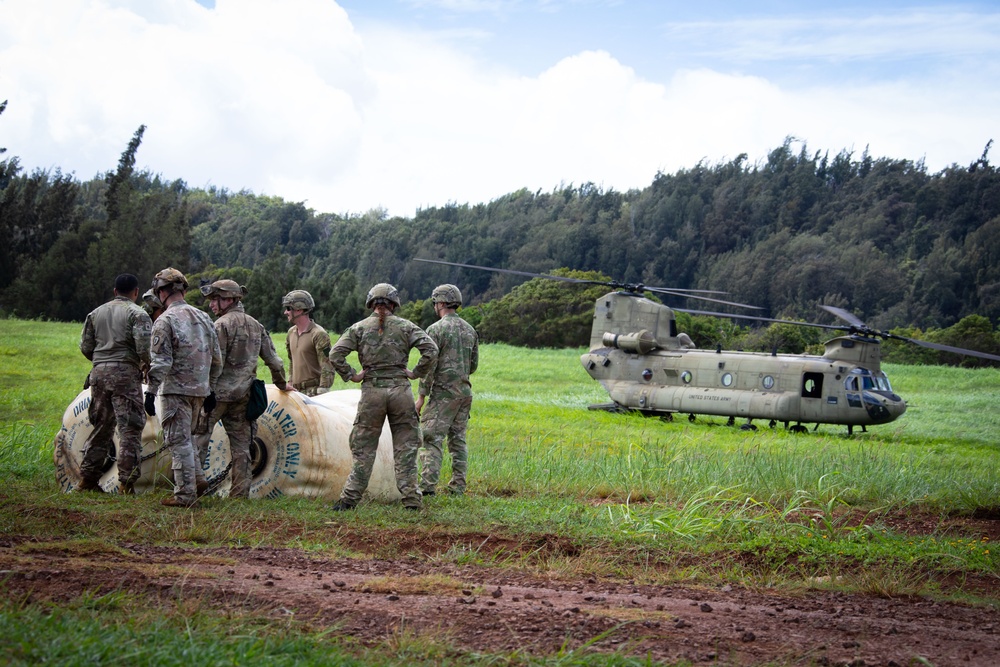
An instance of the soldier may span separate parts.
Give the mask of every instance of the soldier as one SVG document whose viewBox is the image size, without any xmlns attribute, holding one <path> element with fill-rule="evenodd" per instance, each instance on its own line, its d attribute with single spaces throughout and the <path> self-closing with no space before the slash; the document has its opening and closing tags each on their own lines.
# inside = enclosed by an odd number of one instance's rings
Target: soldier
<svg viewBox="0 0 1000 667">
<path fill-rule="evenodd" d="M 217 318 L 214 326 L 222 356 L 222 371 L 215 386 L 217 404 L 210 414 L 199 415 L 194 441 L 196 456 L 196 487 L 207 491 L 208 485 L 204 477 L 204 467 L 213 425 L 221 419 L 229 440 L 232 461 L 230 497 L 249 497 L 251 477 L 250 447 L 253 435 L 253 421 L 247 418 L 247 405 L 252 384 L 256 378 L 257 358 L 261 358 L 270 371 L 273 384 L 283 391 L 287 390 L 283 365 L 264 326 L 245 312 L 242 300 L 247 294 L 246 288 L 231 280 L 223 279 L 200 287 L 202 294 L 209 299 L 209 306 Z"/>
<path fill-rule="evenodd" d="M 330 351 L 330 359 L 336 371 L 343 380 L 363 384 L 357 414 L 349 441 L 353 459 L 353 467 L 339 500 L 332 506 L 334 511 L 351 510 L 357 505 L 369 483 L 384 422 L 388 418 L 393 439 L 395 476 L 404 506 L 414 511 L 421 508 L 421 496 L 418 488 L 416 459 L 419 446 L 418 418 L 409 380 L 424 376 L 437 357 L 437 346 L 426 333 L 410 321 L 393 315 L 400 303 L 397 291 L 392 285 L 382 283 L 374 286 L 367 295 L 366 307 L 374 311 L 371 316 L 349 327 Z M 351 351 L 357 351 L 362 370 L 358 374 L 345 359 Z M 409 353 L 415 346 L 422 356 L 412 372 L 407 367 Z"/>
<path fill-rule="evenodd" d="M 430 296 L 439 321 L 427 328 L 427 333 L 439 347 L 439 354 L 436 362 L 419 384 L 419 396 L 416 402 L 417 413 L 422 415 L 423 445 L 420 451 L 422 495 L 435 495 L 443 456 L 442 445 L 446 435 L 452 460 L 452 477 L 447 489 L 448 494 L 462 495 L 466 489 L 467 456 L 466 432 L 472 401 L 470 375 L 476 371 L 478 364 L 478 335 L 474 328 L 455 313 L 462 303 L 461 291 L 454 285 L 444 284 L 435 288 Z M 427 411 L 422 413 L 425 399 L 427 399 Z"/>
<path fill-rule="evenodd" d="M 150 362 L 151 319 L 135 302 L 138 295 L 138 280 L 133 274 L 120 274 L 115 281 L 113 299 L 88 314 L 81 334 L 80 349 L 84 356 L 94 364 L 88 378 L 91 394 L 88 416 L 94 428 L 84 444 L 81 466 L 81 480 L 76 491 L 104 492 L 99 483 L 108 456 L 114 458 L 112 437 L 116 424 L 119 432 L 118 470 L 119 492 L 127 494 L 134 494 L 134 484 L 140 475 L 141 447 L 141 434 L 146 422 L 143 412 L 142 387 L 142 367 Z"/>
<path fill-rule="evenodd" d="M 328 357 L 331 348 L 330 337 L 326 330 L 312 320 L 310 313 L 315 309 L 315 302 L 310 293 L 304 290 L 293 290 L 283 298 L 282 303 L 286 317 L 293 326 L 289 329 L 286 339 L 286 348 L 289 366 L 288 373 L 290 390 L 295 390 L 310 396 L 326 393 L 333 383 L 334 372 Z"/>
<path fill-rule="evenodd" d="M 197 503 L 198 491 L 196 484 L 196 459 L 192 437 L 195 416 L 201 411 L 211 413 L 216 405 L 215 387 L 222 370 L 222 360 L 218 340 L 210 318 L 203 312 L 187 304 L 183 297 L 189 285 L 184 275 L 173 267 L 158 272 L 153 281 L 153 292 L 166 308 L 153 326 L 151 346 L 151 365 L 144 405 L 147 414 L 155 415 L 155 395 L 162 388 L 162 425 L 165 443 L 170 447 L 175 488 L 172 496 L 161 501 L 165 506 L 190 507 Z"/>
</svg>

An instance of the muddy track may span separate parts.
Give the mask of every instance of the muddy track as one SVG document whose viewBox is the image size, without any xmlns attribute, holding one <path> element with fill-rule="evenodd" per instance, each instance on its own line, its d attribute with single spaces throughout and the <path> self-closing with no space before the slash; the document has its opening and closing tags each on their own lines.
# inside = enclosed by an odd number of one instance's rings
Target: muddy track
<svg viewBox="0 0 1000 667">
<path fill-rule="evenodd" d="M 172 603 L 180 592 L 221 608 L 236 606 L 286 619 L 290 615 L 314 629 L 329 627 L 373 646 L 403 631 L 432 635 L 461 651 L 550 653 L 587 644 L 598 651 L 620 651 L 664 661 L 742 665 L 769 663 L 800 665 L 912 665 L 922 658 L 934 665 L 1000 665 L 1000 611 L 994 608 L 937 602 L 922 598 L 885 598 L 811 590 L 798 595 L 784 595 L 725 586 L 715 589 L 639 585 L 595 578 L 547 579 L 515 570 L 439 562 L 420 553 L 397 559 L 323 559 L 299 550 L 266 548 L 194 549 L 123 545 L 123 553 L 69 553 L 9 537 L 0 543 L 0 580 L 7 595 L 36 600 L 67 600 L 85 591 L 102 593 L 125 589 Z M 450 545 L 442 543 L 436 553 L 444 553 Z"/>
</svg>

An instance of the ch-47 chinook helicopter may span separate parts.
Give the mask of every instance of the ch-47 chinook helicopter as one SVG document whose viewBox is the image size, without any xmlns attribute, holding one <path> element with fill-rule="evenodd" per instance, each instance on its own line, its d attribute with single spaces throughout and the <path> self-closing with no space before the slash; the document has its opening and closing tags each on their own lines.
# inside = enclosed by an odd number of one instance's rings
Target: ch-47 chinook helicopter
<svg viewBox="0 0 1000 667">
<path fill-rule="evenodd" d="M 767 420 L 772 429 L 779 422 L 793 432 L 806 432 L 806 424 L 845 424 L 850 435 L 854 428 L 889 423 L 904 414 L 907 403 L 893 391 L 888 378 L 881 368 L 880 339 L 895 339 L 933 349 L 1000 361 L 1000 356 L 908 338 L 870 328 L 848 311 L 827 305 L 821 308 L 845 321 L 846 325 L 816 324 L 729 313 L 671 308 L 643 297 L 644 292 L 680 296 L 745 308 L 759 308 L 707 296 L 719 292 L 652 287 L 643 285 L 580 279 L 418 258 L 418 261 L 583 284 L 605 285 L 615 290 L 596 300 L 589 351 L 581 356 L 582 367 L 607 390 L 612 402 L 589 408 L 614 411 L 636 411 L 670 420 L 674 414 L 687 414 L 693 422 L 697 414 L 728 417 L 730 426 L 744 418 L 743 430 L 756 430 L 753 420 Z M 673 310 L 694 314 L 816 327 L 844 332 L 826 342 L 823 355 L 788 354 L 696 349 L 689 336 L 678 331 Z"/>
</svg>

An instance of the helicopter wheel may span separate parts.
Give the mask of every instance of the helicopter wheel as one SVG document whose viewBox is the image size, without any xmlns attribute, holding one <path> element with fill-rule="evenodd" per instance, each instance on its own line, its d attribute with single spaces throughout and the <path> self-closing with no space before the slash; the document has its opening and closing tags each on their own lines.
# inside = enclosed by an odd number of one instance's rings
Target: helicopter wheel
<svg viewBox="0 0 1000 667">
<path fill-rule="evenodd" d="M 692 423 L 696 421 L 696 418 L 695 414 L 689 414 L 688 417 L 689 422 L 693 422 Z"/>
<path fill-rule="evenodd" d="M 740 430 L 745 431 L 755 431 L 757 430 L 757 426 L 753 424 L 749 423 L 740 426 Z"/>
<path fill-rule="evenodd" d="M 793 433 L 803 433 L 807 432 L 807 428 L 801 424 L 797 424 L 790 427 L 789 431 Z"/>
<path fill-rule="evenodd" d="M 772 430 L 776 425 L 776 420 L 770 420 L 768 425 Z"/>
</svg>

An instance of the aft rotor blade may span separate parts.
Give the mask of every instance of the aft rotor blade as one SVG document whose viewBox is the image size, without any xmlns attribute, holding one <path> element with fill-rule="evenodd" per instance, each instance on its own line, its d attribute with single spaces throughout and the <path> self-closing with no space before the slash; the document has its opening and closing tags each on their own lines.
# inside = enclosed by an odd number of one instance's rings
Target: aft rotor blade
<svg viewBox="0 0 1000 667">
<path fill-rule="evenodd" d="M 689 298 L 743 308 L 762 310 L 762 307 L 722 300 L 700 295 L 705 294 L 726 294 L 726 292 L 710 290 L 691 290 L 679 288 L 668 288 L 652 287 L 637 283 L 627 283 L 616 281 L 602 281 L 587 279 L 581 279 L 528 272 L 437 260 L 414 258 L 414 261 L 481 270 L 533 278 L 542 278 L 571 283 L 605 286 L 614 289 L 621 289 L 631 292 L 651 292 Z"/>
<path fill-rule="evenodd" d="M 751 305 L 717 299 L 709 297 L 685 293 L 687 291 L 676 290 L 664 288 L 646 287 L 644 289 L 651 292 L 685 297 L 702 301 L 710 302 L 742 308 L 758 310 L 763 310 L 763 308 Z"/>
</svg>

